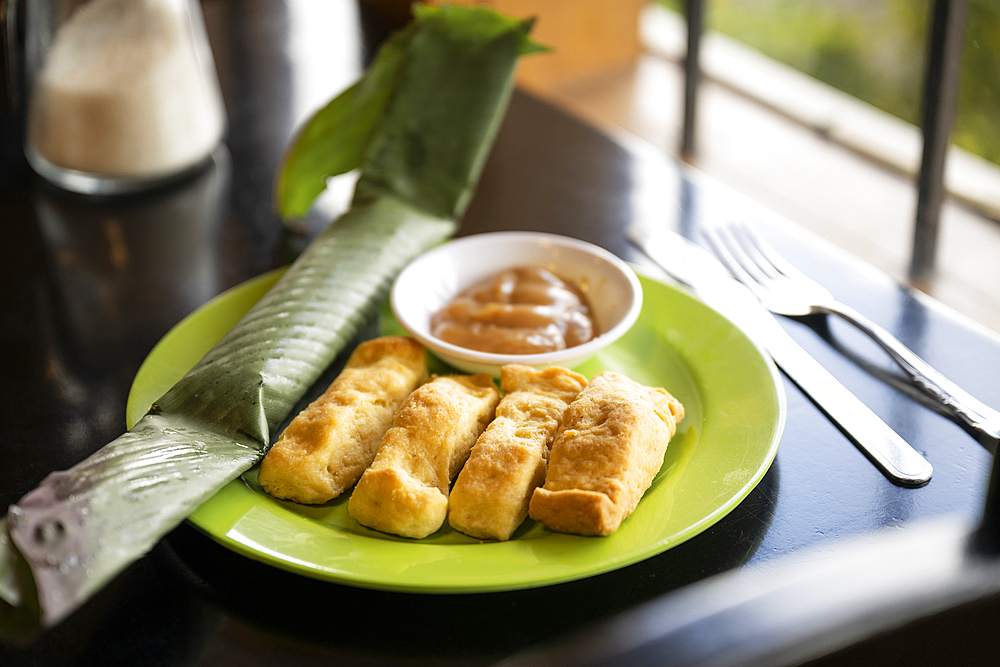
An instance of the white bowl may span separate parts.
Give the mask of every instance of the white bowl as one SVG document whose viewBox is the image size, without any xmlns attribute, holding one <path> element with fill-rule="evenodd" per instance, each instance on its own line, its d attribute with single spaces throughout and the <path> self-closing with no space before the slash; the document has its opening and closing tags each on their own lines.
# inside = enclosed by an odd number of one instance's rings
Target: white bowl
<svg viewBox="0 0 1000 667">
<path fill-rule="evenodd" d="M 528 232 L 495 232 L 464 237 L 439 246 L 418 257 L 404 269 L 393 284 L 390 300 L 396 318 L 406 331 L 449 365 L 469 373 L 488 373 L 498 378 L 500 366 L 517 363 L 541 369 L 553 366 L 574 367 L 584 362 L 599 350 L 614 342 L 630 329 L 639 315 L 642 305 L 642 290 L 636 275 L 625 263 L 610 252 L 589 243 L 558 235 Z M 587 284 L 589 302 L 599 336 L 581 345 L 552 352 L 522 355 L 496 354 L 467 349 L 442 341 L 431 334 L 431 317 L 463 289 L 504 270 L 521 266 L 543 267 L 572 284 Z"/>
</svg>

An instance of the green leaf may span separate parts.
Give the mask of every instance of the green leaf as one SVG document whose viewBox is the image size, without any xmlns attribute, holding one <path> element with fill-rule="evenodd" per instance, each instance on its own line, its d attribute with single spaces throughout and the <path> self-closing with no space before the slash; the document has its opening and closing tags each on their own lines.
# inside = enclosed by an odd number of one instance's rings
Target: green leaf
<svg viewBox="0 0 1000 667">
<path fill-rule="evenodd" d="M 535 22 L 535 18 L 519 19 L 505 16 L 485 7 L 461 6 L 443 4 L 439 6 L 413 5 L 413 13 L 417 20 L 436 24 L 448 31 L 457 38 L 473 42 L 486 43 L 501 37 L 506 33 L 512 32 L 519 35 L 517 55 L 527 55 L 540 52 L 546 52 L 550 49 L 533 41 L 528 36 Z"/>
<path fill-rule="evenodd" d="M 66 472 L 53 473 L 9 510 L 7 520 L 10 539 L 31 570 L 44 625 L 52 625 L 69 614 L 216 492 L 258 462 L 266 450 L 274 430 L 385 298 L 393 278 L 411 259 L 454 234 L 455 223 L 430 216 L 387 195 L 353 208 L 325 231 L 233 329 L 130 430 Z M 0 567 L 0 596 L 16 607 L 30 593 Z M 10 543 L 0 539 L 0 564 L 14 558 Z"/>
<path fill-rule="evenodd" d="M 390 193 L 430 213 L 456 219 L 466 207 L 509 99 L 518 55 L 545 50 L 527 37 L 534 21 L 509 18 L 486 8 L 444 5 L 439 7 L 414 6 L 415 21 L 383 46 L 367 75 L 310 118 L 285 158 L 278 175 L 278 210 L 284 219 L 303 216 L 326 185 L 327 178 L 361 167 L 357 196 L 367 198 L 373 191 Z"/>
<path fill-rule="evenodd" d="M 374 135 L 364 160 L 357 192 L 373 189 L 388 191 L 424 210 L 443 217 L 457 218 L 464 212 L 513 88 L 513 73 L 524 36 L 522 23 L 481 8 L 446 6 L 417 9 L 418 28 L 411 37 L 405 75 L 399 81 L 390 104 L 386 106 L 379 133 Z"/>
<path fill-rule="evenodd" d="M 317 196 L 325 189 L 327 178 L 348 172 L 360 166 L 371 137 L 400 75 L 407 52 L 406 45 L 412 33 L 412 29 L 399 32 L 382 47 L 365 76 L 331 101 L 306 123 L 284 159 L 277 178 L 277 200 L 280 215 L 286 219 L 304 216 Z"/>
<path fill-rule="evenodd" d="M 264 446 L 268 443 L 276 426 L 285 418 L 291 408 L 386 297 L 392 280 L 415 256 L 449 237 L 457 227 L 453 222 L 431 216 L 389 195 L 356 204 L 317 238 L 292 267 L 219 343 L 183 378 L 152 407 L 155 412 L 184 414 L 221 427 L 234 436 L 241 434 Z"/>
</svg>

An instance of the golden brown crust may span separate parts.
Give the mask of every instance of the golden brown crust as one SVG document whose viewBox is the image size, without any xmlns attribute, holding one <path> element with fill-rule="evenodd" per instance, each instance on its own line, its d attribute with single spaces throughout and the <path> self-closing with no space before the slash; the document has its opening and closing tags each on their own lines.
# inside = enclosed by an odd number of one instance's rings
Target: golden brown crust
<svg viewBox="0 0 1000 667">
<path fill-rule="evenodd" d="M 395 336 L 378 338 L 358 345 L 340 374 L 320 397 L 294 418 L 262 461 L 258 481 L 268 493 L 278 498 L 309 504 L 320 504 L 335 498 L 355 483 L 374 458 L 383 435 L 391 426 L 393 415 L 404 399 L 426 379 L 427 372 L 424 348 L 413 339 Z"/>
<path fill-rule="evenodd" d="M 350 498 L 347 511 L 361 524 L 381 531 L 414 538 L 425 537 L 440 528 L 446 517 L 450 484 L 468 457 L 471 448 L 493 417 L 500 396 L 488 373 L 472 376 L 443 376 L 433 378 L 408 397 L 395 415 L 392 428 L 387 431 L 371 466 L 362 476 Z"/>
<path fill-rule="evenodd" d="M 664 390 L 647 387 L 616 373 L 606 372 L 594 378 L 569 407 L 553 443 L 544 485 L 533 492 L 529 507 L 529 515 L 554 530 L 585 535 L 607 535 L 616 530 L 623 519 L 632 512 L 661 466 L 666 447 L 684 413 L 682 404 Z"/>
<path fill-rule="evenodd" d="M 568 405 L 586 385 L 586 379 L 581 375 L 563 368 L 550 368 L 540 372 L 528 366 L 508 365 L 501 368 L 501 387 L 505 394 L 496 411 L 496 417 L 479 438 L 452 489 L 449 505 L 449 522 L 452 527 L 468 535 L 482 539 L 507 540 L 526 517 L 532 491 L 543 482 L 550 446 Z"/>
</svg>

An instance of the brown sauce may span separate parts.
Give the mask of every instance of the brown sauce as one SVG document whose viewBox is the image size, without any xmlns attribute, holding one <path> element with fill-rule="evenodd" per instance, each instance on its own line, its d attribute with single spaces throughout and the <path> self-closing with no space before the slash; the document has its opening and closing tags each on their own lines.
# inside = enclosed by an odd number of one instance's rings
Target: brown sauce
<svg viewBox="0 0 1000 667">
<path fill-rule="evenodd" d="M 443 341 L 468 349 L 499 354 L 531 354 L 555 351 L 580 345 L 594 338 L 597 333 L 585 293 L 586 285 L 582 288 L 569 284 L 545 269 L 534 267 L 520 267 L 505 271 L 471 286 L 460 293 L 431 318 L 431 332 Z"/>
</svg>

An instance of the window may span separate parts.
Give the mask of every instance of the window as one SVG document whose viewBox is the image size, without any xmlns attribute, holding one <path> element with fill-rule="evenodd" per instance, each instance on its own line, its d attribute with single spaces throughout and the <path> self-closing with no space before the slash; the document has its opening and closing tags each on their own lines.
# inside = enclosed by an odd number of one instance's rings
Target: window
<svg viewBox="0 0 1000 667">
<path fill-rule="evenodd" d="M 696 166 L 901 280 L 907 279 L 916 215 L 916 182 L 921 162 L 922 141 L 920 123 L 929 27 L 933 0 L 704 0 L 705 31 L 701 51 L 702 79 Z M 966 42 L 953 140 L 961 143 L 949 149 L 946 180 L 950 197 L 943 211 L 936 277 L 924 287 L 947 304 L 1000 331 L 1000 271 L 996 257 L 1000 250 L 1000 166 L 988 159 L 1000 128 L 996 85 L 1000 78 L 1000 4 L 992 0 L 968 0 Z M 681 12 L 687 0 L 651 0 L 641 21 L 647 51 L 634 61 L 555 83 L 544 92 L 555 101 L 594 122 L 619 126 L 676 155 L 680 148 L 685 28 Z"/>
</svg>

